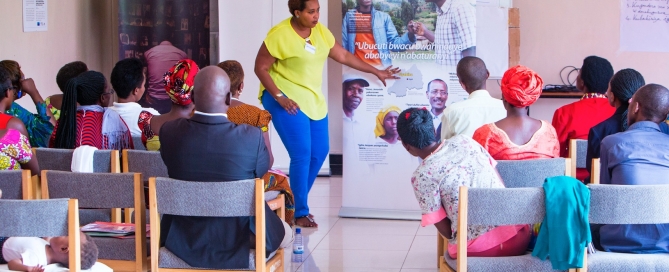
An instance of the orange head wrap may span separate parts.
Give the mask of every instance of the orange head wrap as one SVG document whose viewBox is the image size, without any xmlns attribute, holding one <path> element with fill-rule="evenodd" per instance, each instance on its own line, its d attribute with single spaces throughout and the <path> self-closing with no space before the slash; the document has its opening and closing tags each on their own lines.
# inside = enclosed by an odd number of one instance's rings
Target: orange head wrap
<svg viewBox="0 0 669 272">
<path fill-rule="evenodd" d="M 501 82 L 501 89 L 504 100 L 515 107 L 523 108 L 528 106 L 537 101 L 541 94 L 543 86 L 543 80 L 537 73 L 522 65 L 517 65 L 506 71 Z"/>
</svg>

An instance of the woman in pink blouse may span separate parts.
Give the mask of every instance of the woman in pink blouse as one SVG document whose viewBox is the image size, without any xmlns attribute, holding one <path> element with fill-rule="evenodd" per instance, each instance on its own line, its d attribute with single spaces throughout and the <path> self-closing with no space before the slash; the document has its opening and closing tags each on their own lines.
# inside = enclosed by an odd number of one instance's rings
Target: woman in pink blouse
<svg viewBox="0 0 669 272">
<path fill-rule="evenodd" d="M 496 162 L 483 147 L 470 138 L 460 135 L 438 142 L 434 133 L 434 125 L 429 111 L 425 109 L 410 108 L 402 112 L 399 116 L 397 126 L 398 133 L 403 145 L 410 154 L 423 160 L 412 176 L 412 185 L 423 214 L 420 226 L 434 225 L 443 236 L 449 239 L 448 251 L 451 258 L 456 258 L 456 235 L 458 214 L 459 186 L 466 186 L 472 188 L 504 188 L 504 184 L 495 170 Z M 467 232 L 468 248 L 468 256 L 492 257 L 499 256 L 516 256 L 524 253 L 530 240 L 530 230 L 528 225 L 498 226 L 482 226 L 470 225 Z"/>
</svg>

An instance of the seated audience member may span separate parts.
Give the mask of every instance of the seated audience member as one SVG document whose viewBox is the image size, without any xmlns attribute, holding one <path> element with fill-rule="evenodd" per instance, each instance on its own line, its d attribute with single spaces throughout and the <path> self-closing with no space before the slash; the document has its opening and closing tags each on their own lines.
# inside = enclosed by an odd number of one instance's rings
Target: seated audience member
<svg viewBox="0 0 669 272">
<path fill-rule="evenodd" d="M 456 258 L 456 236 L 462 234 L 456 233 L 457 229 L 459 190 L 460 185 L 472 188 L 504 188 L 504 184 L 495 170 L 496 161 L 478 144 L 469 137 L 462 135 L 458 135 L 447 140 L 437 141 L 434 132 L 434 127 L 430 113 L 425 109 L 410 108 L 400 114 L 398 120 L 398 133 L 402 140 L 402 144 L 410 154 L 423 160 L 412 176 L 411 182 L 422 213 L 421 226 L 434 225 L 441 234 L 450 240 L 448 252 L 452 258 Z M 466 234 L 468 242 L 468 256 L 492 257 L 501 256 L 512 256 L 524 254 L 530 239 L 530 232 L 529 225 L 500 226 L 476 226 L 470 225 Z"/>
<path fill-rule="evenodd" d="M 69 269 L 69 240 L 67 236 L 60 236 L 58 237 L 45 238 L 31 237 L 11 237 L 2 243 L 2 256 L 8 265 L 9 269 L 15 271 L 28 271 L 32 272 L 39 271 L 44 271 L 45 266 L 56 263 L 60 264 Z M 84 270 L 90 269 L 96 262 L 98 258 L 98 250 L 97 246 L 91 237 L 80 231 L 81 236 L 80 240 L 81 260 L 81 269 Z"/>
<path fill-rule="evenodd" d="M 55 148 L 74 149 L 83 145 L 88 145 L 103 150 L 113 149 L 117 150 L 126 149 L 133 149 L 132 137 L 127 126 L 117 112 L 106 108 L 112 100 L 113 90 L 108 87 L 105 77 L 98 71 L 87 71 L 69 81 L 63 99 L 61 116 L 51 137 L 49 147 Z"/>
<path fill-rule="evenodd" d="M 148 151 L 158 151 L 160 148 L 160 143 L 158 135 L 163 124 L 169 121 L 181 118 L 189 118 L 192 114 L 194 107 L 191 97 L 191 93 L 193 89 L 193 84 L 195 76 L 199 72 L 199 68 L 195 62 L 189 59 L 185 59 L 176 63 L 164 76 L 164 88 L 172 102 L 170 111 L 162 115 L 154 116 L 153 112 L 144 111 L 139 114 L 138 125 L 142 132 L 142 141 Z"/>
<path fill-rule="evenodd" d="M 610 135 L 627 130 L 628 126 L 627 122 L 629 101 L 637 90 L 646 83 L 642 75 L 634 69 L 624 69 L 617 72 L 611 79 L 606 95 L 610 105 L 616 108 L 615 112 L 611 117 L 591 128 L 588 134 L 588 146 L 586 162 L 586 169 L 591 175 L 592 158 L 600 158 L 600 145 L 603 138 Z M 589 182 L 589 176 L 585 181 Z"/>
<path fill-rule="evenodd" d="M 261 129 L 248 125 L 236 125 L 229 120 L 226 114 L 228 107 L 225 102 L 230 91 L 230 81 L 226 73 L 220 68 L 214 66 L 202 69 L 195 78 L 193 94 L 195 113 L 190 119 L 182 118 L 167 122 L 160 129 L 161 156 L 167 168 L 170 178 L 190 181 L 209 182 L 224 182 L 260 178 L 269 170 L 269 155 L 264 142 Z M 250 217 L 223 218 L 164 215 L 161 222 L 161 244 L 192 267 L 219 269 L 238 269 L 247 268 L 249 264 L 249 252 L 254 230 Z M 292 232 L 290 227 L 265 205 L 266 215 L 266 251 L 260 256 L 265 256 L 281 247 L 289 246 L 292 241 Z"/>
<path fill-rule="evenodd" d="M 389 144 L 396 144 L 400 139 L 397 133 L 397 122 L 398 116 L 401 111 L 399 107 L 392 105 L 381 109 L 377 115 L 376 120 L 376 125 L 374 131 L 375 137 L 381 139 Z"/>
<path fill-rule="evenodd" d="M 543 81 L 539 75 L 525 66 L 518 65 L 505 72 L 501 82 L 502 100 L 507 112 L 507 117 L 494 123 L 487 124 L 477 129 L 472 138 L 482 145 L 495 160 L 519 160 L 553 158 L 559 157 L 559 146 L 555 130 L 547 121 L 534 119 L 528 116 L 528 107 L 538 99 L 542 91 Z"/>
<path fill-rule="evenodd" d="M 260 128 L 262 130 L 263 138 L 269 154 L 269 164 L 271 169 L 274 160 L 270 141 L 268 128 L 271 120 L 271 116 L 269 112 L 243 102 L 239 100 L 241 94 L 244 87 L 244 73 L 242 65 L 238 61 L 232 60 L 227 60 L 216 65 L 223 69 L 229 76 L 231 85 L 230 92 L 226 102 L 230 106 L 227 112 L 229 120 L 236 124 L 245 124 Z M 263 176 L 265 184 L 265 191 L 279 191 L 285 195 L 286 207 L 285 220 L 291 224 L 294 218 L 294 199 L 287 176 L 277 173 L 269 172 Z"/>
<path fill-rule="evenodd" d="M 67 83 L 70 79 L 74 78 L 84 72 L 88 71 L 88 66 L 83 62 L 79 61 L 75 61 L 66 64 L 60 68 L 56 76 L 56 81 L 59 88 L 62 93 L 65 93 Z M 47 97 L 45 101 L 47 108 L 52 114 L 56 121 L 58 121 L 60 117 L 61 109 L 64 94 L 57 94 Z"/>
<path fill-rule="evenodd" d="M 580 139 L 584 140 L 588 139 L 588 133 L 591 128 L 610 117 L 616 111 L 609 103 L 605 94 L 608 88 L 608 84 L 614 72 L 613 68 L 608 60 L 595 56 L 586 57 L 576 79 L 576 86 L 578 90 L 585 93 L 579 101 L 566 105 L 556 110 L 553 117 L 552 124 L 555 127 L 560 145 L 560 157 L 569 157 L 569 145 L 571 139 Z M 577 169 L 576 178 L 583 181 L 587 175 L 587 169 Z"/>
<path fill-rule="evenodd" d="M 468 137 L 472 137 L 476 129 L 486 124 L 498 121 L 506 117 L 507 113 L 501 100 L 491 97 L 489 93 L 486 89 L 486 84 L 489 74 L 485 64 L 480 58 L 468 56 L 460 60 L 457 67 L 457 74 L 460 84 L 469 94 L 467 100 L 456 102 L 452 104 L 445 110 L 442 118 L 441 133 L 441 139 L 447 139 L 457 135 L 464 135 Z"/>
<path fill-rule="evenodd" d="M 669 184 L 669 158 L 666 153 L 669 148 L 669 135 L 661 132 L 658 124 L 664 121 L 669 113 L 669 90 L 661 85 L 651 84 L 642 87 L 632 97 L 628 111 L 628 130 L 605 137 L 601 144 L 601 184 L 630 185 L 650 185 Z M 635 253 L 669 253 L 669 224 L 638 224 L 636 225 L 603 225 L 599 231 L 600 244 L 604 250 L 612 252 Z"/>
<path fill-rule="evenodd" d="M 35 147 L 46 147 L 50 136 L 54 128 L 56 122 L 48 112 L 44 101 L 36 87 L 32 78 L 25 79 L 25 77 L 18 62 L 11 60 L 0 61 L 0 66 L 4 67 L 10 74 L 12 84 L 16 91 L 14 99 L 19 99 L 26 95 L 30 96 L 34 103 L 36 108 L 37 113 L 36 115 L 14 102 L 7 108 L 2 111 L 21 120 L 27 130 L 30 144 Z"/>
<path fill-rule="evenodd" d="M 144 108 L 137 103 L 144 93 L 145 89 L 145 83 L 146 79 L 142 62 L 138 59 L 134 58 L 129 58 L 118 61 L 112 71 L 110 80 L 112 86 L 118 97 L 118 102 L 113 102 L 113 106 L 108 108 L 117 112 L 128 126 L 132 136 L 137 137 L 141 136 L 142 132 L 137 124 L 141 112 L 148 112 L 154 115 L 160 115 L 157 111 L 151 108 Z"/>
<path fill-rule="evenodd" d="M 12 170 L 23 169 L 30 170 L 33 175 L 39 173 L 39 167 L 36 159 L 32 159 L 32 155 L 31 146 L 28 139 L 28 133 L 23 123 L 17 118 L 4 113 L 0 113 L 0 166 L 0 170 Z M 17 87 L 11 83 L 11 74 L 4 68 L 0 65 L 0 112 L 3 111 L 11 106 L 16 96 Z"/>
</svg>

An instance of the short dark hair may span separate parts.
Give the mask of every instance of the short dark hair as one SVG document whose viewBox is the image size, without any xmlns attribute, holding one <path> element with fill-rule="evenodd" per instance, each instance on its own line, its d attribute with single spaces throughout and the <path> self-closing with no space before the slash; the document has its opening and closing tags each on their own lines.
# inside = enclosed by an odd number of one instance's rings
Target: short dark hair
<svg viewBox="0 0 669 272">
<path fill-rule="evenodd" d="M 446 89 L 448 89 L 448 85 L 444 80 L 437 78 L 438 79 L 434 79 L 429 82 L 428 81 L 427 88 L 426 92 L 429 92 L 431 84 L 436 81 L 439 82 L 443 83 L 446 87 Z"/>
<path fill-rule="evenodd" d="M 8 70 L 1 66 L 0 67 L 0 97 L 5 97 L 5 95 L 6 91 L 10 88 L 14 86 L 11 82 L 11 78 L 10 74 Z"/>
<path fill-rule="evenodd" d="M 238 61 L 234 60 L 226 60 L 226 61 L 219 63 L 217 66 L 224 70 L 228 74 L 230 81 L 230 88 L 231 92 L 239 89 L 244 80 L 244 73 L 242 65 Z"/>
<path fill-rule="evenodd" d="M 580 71 L 581 77 L 585 86 L 589 92 L 605 94 L 607 90 L 609 82 L 611 79 L 614 73 L 613 67 L 609 61 L 603 58 L 596 56 L 590 56 L 584 59 L 583 64 Z"/>
<path fill-rule="evenodd" d="M 292 16 L 295 16 L 295 11 L 303 11 L 306 7 L 306 2 L 310 1 L 308 0 L 289 0 L 288 3 L 289 10 Z"/>
<path fill-rule="evenodd" d="M 128 98 L 134 89 L 142 87 L 142 84 L 145 76 L 144 73 L 144 67 L 141 61 L 136 58 L 128 58 L 118 61 L 112 70 L 110 79 L 112 87 L 117 94 L 119 98 Z"/>
<path fill-rule="evenodd" d="M 21 71 L 19 63 L 13 60 L 3 60 L 1 61 L 0 62 L 0 67 L 2 67 L 6 69 L 6 70 L 9 74 L 12 85 L 20 88 L 21 86 Z"/>
<path fill-rule="evenodd" d="M 80 61 L 75 61 L 66 64 L 60 68 L 56 76 L 56 81 L 58 86 L 60 90 L 64 93 L 67 86 L 69 80 L 76 77 L 84 72 L 88 71 L 88 67 L 84 62 Z"/>
<path fill-rule="evenodd" d="M 87 234 L 83 233 L 85 240 L 81 239 L 80 251 L 81 255 L 81 269 L 86 270 L 90 269 L 98 260 L 99 251 L 97 246 L 93 239 Z M 69 269 L 69 257 L 62 265 Z"/>
<path fill-rule="evenodd" d="M 649 119 L 654 122 L 658 123 L 667 119 L 669 112 L 669 89 L 659 84 L 649 84 L 642 87 L 634 94 L 635 100 L 639 105 L 639 111 L 642 116 Z"/>
<path fill-rule="evenodd" d="M 417 148 L 422 149 L 437 141 L 435 131 L 432 115 L 430 113 L 427 109 L 410 108 L 405 110 L 398 116 L 397 127 L 398 134 L 402 142 L 406 144 Z"/>
<path fill-rule="evenodd" d="M 463 58 L 458 62 L 456 71 L 459 79 L 463 84 L 468 92 L 476 91 L 477 90 L 482 89 L 488 77 L 488 71 L 486 66 L 482 59 L 472 56 L 468 56 Z"/>
</svg>

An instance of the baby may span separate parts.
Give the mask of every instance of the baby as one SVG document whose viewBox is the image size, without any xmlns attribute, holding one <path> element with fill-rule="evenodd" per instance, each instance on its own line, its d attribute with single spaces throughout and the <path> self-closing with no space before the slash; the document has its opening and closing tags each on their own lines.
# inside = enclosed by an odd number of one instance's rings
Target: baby
<svg viewBox="0 0 669 272">
<path fill-rule="evenodd" d="M 2 248 L 2 257 L 7 261 L 9 270 L 36 272 L 43 272 L 46 265 L 57 263 L 69 268 L 69 241 L 67 236 L 60 236 L 49 238 L 27 237 L 12 237 L 6 240 Z M 89 269 L 96 263 L 98 256 L 98 248 L 90 236 L 81 232 L 81 270 Z"/>
</svg>

